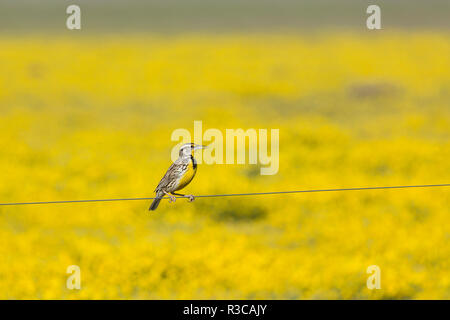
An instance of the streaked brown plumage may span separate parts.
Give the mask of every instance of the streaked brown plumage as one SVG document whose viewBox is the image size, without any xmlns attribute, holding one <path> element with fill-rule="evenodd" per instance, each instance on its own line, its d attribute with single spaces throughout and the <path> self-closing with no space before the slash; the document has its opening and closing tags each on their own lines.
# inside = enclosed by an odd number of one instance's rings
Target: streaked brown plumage
<svg viewBox="0 0 450 320">
<path fill-rule="evenodd" d="M 155 190 L 156 196 L 149 209 L 150 210 L 156 210 L 162 198 L 166 195 L 170 197 L 170 202 L 174 202 L 177 198 L 173 195 L 177 195 L 189 198 L 190 202 L 194 200 L 194 195 L 185 195 L 176 193 L 174 192 L 180 190 L 191 182 L 195 175 L 197 170 L 197 163 L 193 155 L 194 150 L 205 148 L 205 146 L 197 145 L 193 143 L 188 143 L 181 146 L 179 153 L 179 157 L 169 168 L 159 183 Z"/>
</svg>

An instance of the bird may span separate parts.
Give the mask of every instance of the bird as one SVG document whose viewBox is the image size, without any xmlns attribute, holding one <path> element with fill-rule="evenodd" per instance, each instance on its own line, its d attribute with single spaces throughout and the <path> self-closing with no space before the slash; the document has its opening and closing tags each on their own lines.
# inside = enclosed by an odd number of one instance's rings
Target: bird
<svg viewBox="0 0 450 320">
<path fill-rule="evenodd" d="M 170 198 L 169 202 L 176 202 L 176 195 L 188 198 L 191 203 L 196 198 L 192 195 L 187 195 L 176 193 L 174 192 L 184 188 L 192 181 L 197 171 L 197 162 L 193 155 L 195 150 L 204 149 L 206 146 L 193 143 L 185 143 L 180 148 L 179 153 L 179 157 L 169 168 L 155 189 L 156 196 L 149 208 L 149 212 L 156 210 L 162 198 L 166 195 Z"/>
</svg>

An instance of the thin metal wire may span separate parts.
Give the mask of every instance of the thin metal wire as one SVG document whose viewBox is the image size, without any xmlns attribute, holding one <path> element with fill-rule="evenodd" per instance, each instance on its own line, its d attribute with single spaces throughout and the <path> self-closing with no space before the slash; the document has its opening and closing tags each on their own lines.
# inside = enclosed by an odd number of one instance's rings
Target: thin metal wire
<svg viewBox="0 0 450 320">
<path fill-rule="evenodd" d="M 304 190 L 282 191 L 267 192 L 247 193 L 220 194 L 202 195 L 195 196 L 195 198 L 231 197 L 240 196 L 249 196 L 272 195 L 284 194 L 307 193 L 332 192 L 355 191 L 370 190 L 393 189 L 420 188 L 445 187 L 450 187 L 450 184 L 425 184 L 423 185 L 412 185 L 390 186 L 366 187 L 339 188 L 331 189 L 314 189 Z M 99 199 L 70 200 L 48 201 L 24 202 L 0 203 L 0 206 L 8 206 L 31 205 L 63 204 L 68 203 L 79 203 L 102 202 L 125 201 L 129 201 L 152 200 L 156 198 L 152 197 L 138 197 L 136 198 L 121 198 Z M 182 196 L 178 196 L 175 198 L 183 198 Z M 168 197 L 164 197 L 163 199 L 168 199 Z"/>
</svg>

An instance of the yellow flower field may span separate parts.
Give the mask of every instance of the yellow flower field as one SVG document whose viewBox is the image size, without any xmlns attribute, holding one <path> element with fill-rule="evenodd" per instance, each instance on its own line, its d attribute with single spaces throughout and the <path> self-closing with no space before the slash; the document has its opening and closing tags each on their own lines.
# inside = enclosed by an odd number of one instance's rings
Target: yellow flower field
<svg viewBox="0 0 450 320">
<path fill-rule="evenodd" d="M 277 175 L 261 176 L 257 165 L 199 165 L 197 176 L 185 191 L 198 195 L 205 194 L 437 183 L 450 183 L 450 45 L 448 33 L 375 33 L 375 35 L 347 33 L 306 36 L 298 34 L 228 33 L 218 35 L 40 36 L 0 36 L 0 203 L 12 202 L 137 197 L 149 197 L 170 163 L 171 133 L 178 128 L 193 130 L 193 120 L 202 120 L 204 128 L 280 129 L 280 167 Z M 192 203 L 180 199 L 173 205 L 164 200 L 156 212 L 147 212 L 150 201 L 138 201 L 20 206 L 0 206 L 0 299 L 254 299 L 397 299 L 450 298 L 450 188 L 435 188 L 221 198 L 200 198 Z M 81 290 L 66 289 L 67 266 L 78 265 L 81 269 Z M 366 268 L 377 264 L 381 270 L 381 290 L 368 290 Z"/>
</svg>

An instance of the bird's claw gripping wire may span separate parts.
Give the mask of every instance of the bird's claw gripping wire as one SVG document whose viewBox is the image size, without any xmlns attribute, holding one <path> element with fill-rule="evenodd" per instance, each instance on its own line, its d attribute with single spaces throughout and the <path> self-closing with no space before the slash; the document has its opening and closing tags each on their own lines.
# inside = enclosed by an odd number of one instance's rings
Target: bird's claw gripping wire
<svg viewBox="0 0 450 320">
<path fill-rule="evenodd" d="M 168 193 L 164 191 L 165 195 L 167 195 L 169 198 L 169 203 L 174 202 L 176 201 L 176 197 L 175 196 Z"/>
<path fill-rule="evenodd" d="M 195 197 L 192 195 L 186 195 L 173 192 L 172 191 L 172 195 L 174 195 L 186 198 L 190 201 L 188 202 L 191 202 L 195 200 Z"/>
</svg>

